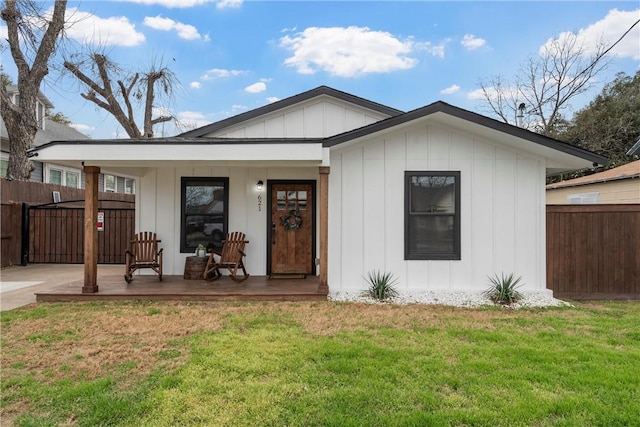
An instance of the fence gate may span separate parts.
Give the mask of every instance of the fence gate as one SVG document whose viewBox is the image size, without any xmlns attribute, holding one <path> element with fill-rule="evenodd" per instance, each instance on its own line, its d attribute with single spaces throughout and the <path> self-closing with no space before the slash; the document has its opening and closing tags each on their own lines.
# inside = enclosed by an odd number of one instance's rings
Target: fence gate
<svg viewBox="0 0 640 427">
<path fill-rule="evenodd" d="M 56 205 L 50 204 L 29 207 L 28 216 L 29 243 L 28 248 L 28 261 L 32 263 L 84 263 L 84 207 L 60 207 L 61 203 Z M 124 255 L 130 241 L 135 232 L 135 208 L 129 207 L 131 202 L 120 202 L 129 205 L 123 208 L 99 208 L 100 213 L 104 213 L 104 231 L 98 231 L 98 264 L 122 264 L 126 261 Z M 108 202 L 113 205 L 113 200 Z"/>
</svg>

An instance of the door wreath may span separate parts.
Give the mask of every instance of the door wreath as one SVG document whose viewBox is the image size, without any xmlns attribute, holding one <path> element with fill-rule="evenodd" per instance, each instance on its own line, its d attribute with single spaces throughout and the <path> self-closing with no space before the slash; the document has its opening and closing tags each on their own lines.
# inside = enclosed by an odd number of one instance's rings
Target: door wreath
<svg viewBox="0 0 640 427">
<path fill-rule="evenodd" d="M 300 228 L 302 224 L 302 218 L 299 213 L 299 211 L 295 209 L 291 209 L 288 214 L 281 217 L 281 224 L 288 230 L 295 230 Z"/>
</svg>

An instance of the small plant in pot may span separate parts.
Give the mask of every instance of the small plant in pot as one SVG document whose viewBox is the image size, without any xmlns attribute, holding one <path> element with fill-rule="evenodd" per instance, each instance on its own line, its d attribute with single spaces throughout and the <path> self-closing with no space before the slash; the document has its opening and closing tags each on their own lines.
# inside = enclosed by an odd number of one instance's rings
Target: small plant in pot
<svg viewBox="0 0 640 427">
<path fill-rule="evenodd" d="M 398 295 L 396 288 L 397 280 L 391 273 L 376 270 L 368 273 L 366 280 L 369 285 L 367 292 L 369 296 L 377 300 L 382 301 L 392 298 Z"/>
<path fill-rule="evenodd" d="M 205 256 L 207 252 L 207 251 L 206 247 L 202 244 L 199 244 L 196 250 L 196 255 L 199 256 Z"/>
<path fill-rule="evenodd" d="M 524 296 L 517 290 L 523 285 L 521 282 L 522 278 L 521 276 L 515 277 L 513 273 L 506 275 L 502 272 L 501 275 L 494 274 L 494 277 L 489 277 L 490 285 L 489 289 L 483 293 L 484 295 L 495 303 L 498 304 L 508 305 L 519 301 Z"/>
</svg>

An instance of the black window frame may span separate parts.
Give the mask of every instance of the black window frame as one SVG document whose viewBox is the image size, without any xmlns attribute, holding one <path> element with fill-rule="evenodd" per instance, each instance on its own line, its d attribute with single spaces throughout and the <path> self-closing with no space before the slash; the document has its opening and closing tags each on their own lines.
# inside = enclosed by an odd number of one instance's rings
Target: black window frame
<svg viewBox="0 0 640 427">
<path fill-rule="evenodd" d="M 209 183 L 215 185 L 223 184 L 224 189 L 223 204 L 224 202 L 223 213 L 223 222 L 222 239 L 228 232 L 229 204 L 229 177 L 181 177 L 181 214 L 180 219 L 181 223 L 180 244 L 180 253 L 194 253 L 198 246 L 187 246 L 186 237 L 187 239 L 187 220 L 186 205 L 185 201 L 186 197 L 186 188 L 190 185 L 201 185 Z M 207 245 L 207 249 L 214 248 L 220 249 L 221 245 L 214 245 L 211 239 L 211 244 Z"/>
<path fill-rule="evenodd" d="M 460 171 L 405 171 L 405 199 L 404 212 L 405 216 L 404 239 L 404 260 L 461 260 L 461 205 L 460 201 L 461 175 Z M 433 176 L 454 177 L 454 213 L 411 213 L 411 197 L 412 177 Z M 435 252 L 431 253 L 425 252 L 418 253 L 411 250 L 409 236 L 415 231 L 411 229 L 411 223 L 410 218 L 414 215 L 439 216 L 449 216 L 453 217 L 454 226 L 453 233 L 453 251 L 449 253 Z"/>
</svg>

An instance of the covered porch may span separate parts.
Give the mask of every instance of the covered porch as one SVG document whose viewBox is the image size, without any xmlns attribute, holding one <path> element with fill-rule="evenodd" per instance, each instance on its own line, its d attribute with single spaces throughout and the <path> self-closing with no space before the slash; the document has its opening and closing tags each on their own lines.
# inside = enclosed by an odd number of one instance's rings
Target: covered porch
<svg viewBox="0 0 640 427">
<path fill-rule="evenodd" d="M 179 140 L 59 142 L 40 147 L 37 153 L 41 160 L 72 164 L 82 169 L 85 179 L 84 253 L 84 280 L 37 294 L 37 301 L 156 300 L 201 301 L 232 300 L 326 300 L 329 291 L 327 282 L 328 178 L 328 153 L 317 140 L 288 141 L 281 147 L 271 141 L 254 141 L 249 145 L 204 139 Z M 110 230 L 98 227 L 98 174 L 105 170 L 120 172 L 136 177 L 136 231 L 152 231 L 157 233 L 164 251 L 164 280 L 160 283 L 154 275 L 138 274 L 128 286 L 122 276 L 97 277 L 97 236 Z M 211 206 L 221 202 L 221 233 L 240 231 L 246 234 L 249 243 L 245 263 L 252 278 L 239 284 L 225 277 L 215 282 L 184 280 L 180 274 L 185 264 L 185 259 L 193 254 L 189 239 L 191 234 L 202 231 L 206 237 L 214 233 L 189 228 L 190 190 L 199 186 L 212 188 Z M 275 268 L 275 246 L 285 241 L 282 229 L 276 234 L 273 225 L 283 213 L 269 210 L 270 205 L 276 206 L 276 185 L 310 184 L 310 191 L 302 191 L 309 215 L 305 221 L 309 235 L 302 240 L 309 249 L 304 259 L 308 266 L 304 271 L 307 279 L 268 279 L 269 274 L 280 273 Z M 294 230 L 287 233 L 287 238 L 304 230 Z M 213 190 L 217 184 L 221 190 L 221 198 Z M 284 254 L 296 252 L 283 250 Z"/>
<path fill-rule="evenodd" d="M 319 287 L 320 279 L 317 275 L 293 279 L 271 279 L 266 276 L 251 276 L 245 281 L 238 283 L 226 276 L 212 282 L 201 280 L 186 280 L 181 276 L 164 276 L 161 282 L 156 276 L 146 275 L 137 276 L 129 285 L 124 281 L 122 274 L 99 277 L 99 291 L 88 293 L 83 290 L 85 283 L 83 279 L 34 293 L 38 302 L 121 301 L 189 301 L 196 302 L 219 301 L 327 301 L 328 288 Z"/>
</svg>

